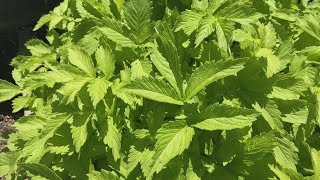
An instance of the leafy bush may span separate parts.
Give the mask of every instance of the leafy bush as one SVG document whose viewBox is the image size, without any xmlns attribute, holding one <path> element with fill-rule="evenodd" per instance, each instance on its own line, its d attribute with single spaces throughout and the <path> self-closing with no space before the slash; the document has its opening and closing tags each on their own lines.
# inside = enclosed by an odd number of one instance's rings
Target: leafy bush
<svg viewBox="0 0 320 180">
<path fill-rule="evenodd" d="M 320 179 L 320 91 L 319 86 L 320 42 L 320 1 L 229 0 L 152 0 L 65 0 L 51 12 L 40 19 L 34 30 L 48 24 L 46 40 L 33 39 L 26 43 L 26 49 L 11 62 L 14 67 L 13 75 L 16 85 L 0 80 L 0 102 L 13 99 L 13 112 L 26 108 L 32 111 L 33 115 L 22 117 L 14 126 L 16 130 L 7 137 L 7 151 L 0 154 L 0 176 L 5 176 L 9 179 L 21 179 L 26 177 L 56 179 L 263 179 Z"/>
</svg>

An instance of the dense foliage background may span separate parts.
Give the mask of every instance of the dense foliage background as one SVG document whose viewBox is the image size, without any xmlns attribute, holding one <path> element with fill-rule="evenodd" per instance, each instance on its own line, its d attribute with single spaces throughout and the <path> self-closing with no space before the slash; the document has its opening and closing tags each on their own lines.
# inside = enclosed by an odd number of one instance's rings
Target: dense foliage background
<svg viewBox="0 0 320 180">
<path fill-rule="evenodd" d="M 8 144 L 0 155 L 0 175 L 10 179 L 23 179 L 27 177 L 38 179 L 221 179 L 320 179 L 320 92 L 318 86 L 320 55 L 320 1 L 272 0 L 177 0 L 173 1 L 159 0 L 66 0 L 51 12 L 40 19 L 34 30 L 48 25 L 46 40 L 32 39 L 25 44 L 26 48 L 12 62 L 14 69 L 12 74 L 16 84 L 0 80 L 0 103 L 12 99 L 14 112 L 27 108 L 34 114 L 20 118 L 12 132 L 2 135 Z"/>
</svg>

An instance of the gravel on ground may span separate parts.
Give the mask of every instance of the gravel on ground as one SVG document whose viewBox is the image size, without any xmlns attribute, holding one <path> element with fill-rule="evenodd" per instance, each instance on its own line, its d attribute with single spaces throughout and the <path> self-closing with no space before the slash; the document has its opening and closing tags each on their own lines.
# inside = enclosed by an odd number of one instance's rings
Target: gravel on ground
<svg viewBox="0 0 320 180">
<path fill-rule="evenodd" d="M 16 118 L 12 116 L 6 115 L 2 115 L 0 114 L 0 145 L 0 152 L 3 152 L 5 150 L 6 142 L 3 138 L 3 137 L 7 136 L 10 132 L 14 131 L 14 127 L 12 126 L 16 121 L 17 118 Z"/>
</svg>

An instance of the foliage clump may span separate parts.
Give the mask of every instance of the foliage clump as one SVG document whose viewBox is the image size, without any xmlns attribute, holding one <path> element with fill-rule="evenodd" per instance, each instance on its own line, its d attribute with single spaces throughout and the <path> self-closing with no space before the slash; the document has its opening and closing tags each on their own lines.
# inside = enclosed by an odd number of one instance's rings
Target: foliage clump
<svg viewBox="0 0 320 180">
<path fill-rule="evenodd" d="M 12 61 L 15 84 L 0 80 L 0 102 L 12 99 L 14 112 L 27 108 L 34 114 L 20 118 L 14 126 L 16 131 L 3 138 L 7 139 L 7 151 L 0 153 L 0 176 L 5 176 L 9 179 L 21 179 L 27 177 L 53 179 L 266 179 L 320 179 L 320 102 L 319 75 L 320 53 L 320 1 L 297 0 L 171 0 L 64 0 L 60 5 L 40 19 L 34 30 L 44 27 L 49 28 L 45 40 L 33 39 L 26 43 L 26 50 Z"/>
</svg>

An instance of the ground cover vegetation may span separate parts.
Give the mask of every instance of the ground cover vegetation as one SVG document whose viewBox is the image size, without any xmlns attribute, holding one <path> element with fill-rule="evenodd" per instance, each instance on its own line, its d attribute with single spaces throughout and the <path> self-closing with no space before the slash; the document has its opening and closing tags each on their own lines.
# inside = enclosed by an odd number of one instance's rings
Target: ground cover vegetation
<svg viewBox="0 0 320 180">
<path fill-rule="evenodd" d="M 48 28 L 46 41 L 35 39 L 28 41 L 25 48 L 12 62 L 15 84 L 0 80 L 0 103 L 12 99 L 14 112 L 28 108 L 33 114 L 19 119 L 10 132 L 3 135 L 1 139 L 7 142 L 0 155 L 0 175 L 10 179 L 44 179 L 201 179 L 320 179 L 320 96 L 319 75 L 320 53 L 320 1 L 295 0 L 129 0 L 64 0 L 60 5 L 40 19 L 34 29 Z"/>
</svg>

